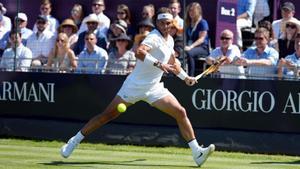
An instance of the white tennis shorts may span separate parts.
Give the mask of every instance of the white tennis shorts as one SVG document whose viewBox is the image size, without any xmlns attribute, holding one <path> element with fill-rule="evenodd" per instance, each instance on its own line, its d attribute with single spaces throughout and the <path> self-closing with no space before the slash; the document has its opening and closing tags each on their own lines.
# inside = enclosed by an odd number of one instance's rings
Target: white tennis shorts
<svg viewBox="0 0 300 169">
<path fill-rule="evenodd" d="M 169 95 L 173 96 L 171 92 L 167 89 L 165 88 L 163 83 L 162 82 L 149 87 L 144 87 L 132 85 L 129 83 L 124 83 L 123 85 L 117 94 L 119 96 L 125 101 L 133 104 L 141 100 L 146 102 L 150 104 L 150 105 L 156 101 L 168 95 Z"/>
</svg>

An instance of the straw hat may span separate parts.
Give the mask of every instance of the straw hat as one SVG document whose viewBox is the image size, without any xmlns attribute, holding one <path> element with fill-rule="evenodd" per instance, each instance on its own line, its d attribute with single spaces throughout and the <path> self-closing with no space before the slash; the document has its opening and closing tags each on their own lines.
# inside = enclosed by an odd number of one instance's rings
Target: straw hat
<svg viewBox="0 0 300 169">
<path fill-rule="evenodd" d="M 65 19 L 59 27 L 58 30 L 59 32 L 63 32 L 62 31 L 63 26 L 72 26 L 73 32 L 74 33 L 76 33 L 78 30 L 78 28 L 74 21 L 71 19 Z"/>
<path fill-rule="evenodd" d="M 288 20 L 283 23 L 282 32 L 285 32 L 286 30 L 286 24 L 291 23 L 296 25 L 298 30 L 298 34 L 300 30 L 300 21 L 299 20 L 295 18 L 292 18 Z"/>
</svg>

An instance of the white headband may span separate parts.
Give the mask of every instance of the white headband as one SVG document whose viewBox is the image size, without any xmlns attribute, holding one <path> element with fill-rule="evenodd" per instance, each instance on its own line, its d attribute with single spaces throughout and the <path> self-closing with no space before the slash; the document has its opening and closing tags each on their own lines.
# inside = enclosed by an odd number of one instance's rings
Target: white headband
<svg viewBox="0 0 300 169">
<path fill-rule="evenodd" d="M 173 19 L 173 16 L 169 13 L 162 13 L 157 16 L 157 20 L 166 19 Z"/>
</svg>

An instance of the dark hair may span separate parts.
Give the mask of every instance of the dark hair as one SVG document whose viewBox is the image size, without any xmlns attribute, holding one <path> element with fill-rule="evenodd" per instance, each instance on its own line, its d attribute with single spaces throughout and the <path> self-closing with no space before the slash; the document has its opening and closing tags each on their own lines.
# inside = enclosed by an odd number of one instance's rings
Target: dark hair
<svg viewBox="0 0 300 169">
<path fill-rule="evenodd" d="M 259 29 L 260 27 L 265 28 L 269 31 L 269 37 L 272 39 L 274 39 L 274 33 L 273 29 L 272 24 L 271 22 L 266 20 L 261 20 L 263 21 L 259 21 L 258 24 Z"/>
<path fill-rule="evenodd" d="M 162 8 L 159 8 L 156 14 L 153 19 L 154 20 L 154 24 L 155 22 L 156 24 L 157 16 L 162 13 L 167 13 L 171 14 L 171 10 L 169 8 L 165 7 L 160 7 Z"/>
<path fill-rule="evenodd" d="M 16 29 L 12 29 L 9 34 L 9 37 L 11 37 L 16 34 L 18 34 L 21 38 L 22 35 L 20 31 Z"/>
<path fill-rule="evenodd" d="M 269 41 L 270 37 L 270 33 L 268 29 L 267 31 L 267 29 L 263 27 L 258 27 L 260 28 L 256 29 L 255 34 L 260 33 L 262 33 L 267 40 Z"/>
</svg>

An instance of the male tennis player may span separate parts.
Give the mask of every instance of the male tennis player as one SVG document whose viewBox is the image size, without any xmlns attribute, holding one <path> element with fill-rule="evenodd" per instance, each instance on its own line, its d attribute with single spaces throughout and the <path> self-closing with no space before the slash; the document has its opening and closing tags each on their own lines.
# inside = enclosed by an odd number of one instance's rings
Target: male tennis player
<svg viewBox="0 0 300 169">
<path fill-rule="evenodd" d="M 178 101 L 164 86 L 160 81 L 164 72 L 172 72 L 177 75 L 180 79 L 184 80 L 187 85 L 193 85 L 197 82 L 194 77 L 188 76 L 180 66 L 179 61 L 175 60 L 173 47 L 175 43 L 169 33 L 172 23 L 173 17 L 168 8 L 163 7 L 158 11 L 156 24 L 157 28 L 147 35 L 145 39 L 137 49 L 136 56 L 138 58 L 136 66 L 132 73 L 126 79 L 116 96 L 104 111 L 104 112 L 95 116 L 74 136 L 61 148 L 61 155 L 66 158 L 69 157 L 77 145 L 82 141 L 84 137 L 88 135 L 95 130 L 100 127 L 119 116 L 120 114 L 117 110 L 117 105 L 120 103 L 124 103 L 129 106 L 141 100 L 147 102 L 152 106 L 171 116 L 176 120 L 183 138 L 187 141 L 189 146 L 192 150 L 193 157 L 197 165 L 200 166 L 204 163 L 210 154 L 214 151 L 215 147 L 213 144 L 205 148 L 200 147 L 195 137 L 193 129 L 185 110 Z"/>
</svg>

